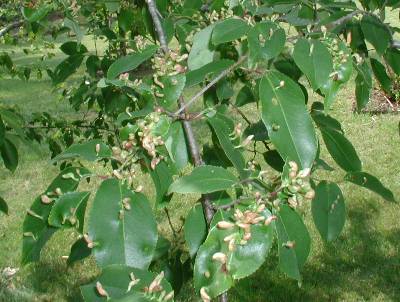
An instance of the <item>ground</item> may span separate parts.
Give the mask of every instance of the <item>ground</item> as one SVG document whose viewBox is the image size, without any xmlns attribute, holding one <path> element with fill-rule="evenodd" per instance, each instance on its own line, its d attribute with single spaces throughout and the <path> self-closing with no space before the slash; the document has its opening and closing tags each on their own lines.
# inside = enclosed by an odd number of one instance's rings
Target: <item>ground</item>
<svg viewBox="0 0 400 302">
<path fill-rule="evenodd" d="M 312 252 L 303 270 L 303 280 L 301 285 L 287 278 L 276 269 L 277 262 L 276 251 L 254 275 L 238 284 L 230 293 L 230 301 L 240 302 L 249 301 L 400 301 L 400 235 L 399 204 L 386 202 L 375 194 L 341 181 L 344 175 L 329 157 L 323 146 L 323 155 L 335 169 L 334 174 L 319 173 L 318 178 L 338 181 L 346 197 L 347 219 L 344 232 L 334 243 L 327 245 L 322 242 L 311 220 L 309 206 L 305 214 L 308 227 L 313 238 Z M 46 246 L 38 263 L 21 267 L 22 225 L 26 209 L 57 173 L 57 168 L 49 164 L 49 152 L 46 147 L 35 145 L 20 145 L 20 162 L 17 171 L 13 174 L 0 167 L 0 194 L 9 202 L 10 216 L 0 215 L 0 270 L 6 267 L 20 268 L 9 284 L 0 279 L 0 301 L 79 301 L 79 286 L 87 282 L 97 274 L 93 259 L 89 259 L 68 269 L 62 256 L 69 254 L 69 246 L 77 236 L 70 232 L 57 233 Z M 342 90 L 330 114 L 342 121 L 346 135 L 353 143 L 363 163 L 364 170 L 376 176 L 398 196 L 400 195 L 400 139 L 398 129 L 399 115 L 393 114 L 370 115 L 353 113 L 354 87 L 350 85 Z M 54 114 L 74 114 L 65 102 L 59 101 L 58 93 L 53 94 L 48 77 L 39 80 L 33 79 L 27 82 L 16 79 L 5 78 L 0 81 L 0 103 L 18 106 L 23 114 L 44 110 Z M 181 196 L 174 199 L 168 207 L 174 218 L 174 224 L 179 225 L 179 216 L 187 212 L 194 199 Z M 197 301 L 193 298 L 193 289 L 188 284 L 177 298 L 177 301 Z M 15 47 L 17 62 L 30 62 L 35 55 L 24 56 Z M 53 65 L 61 59 L 58 54 L 49 64 Z M 158 216 L 159 221 L 166 221 L 161 212 Z M 253 109 L 250 105 L 244 109 L 249 112 Z"/>
</svg>

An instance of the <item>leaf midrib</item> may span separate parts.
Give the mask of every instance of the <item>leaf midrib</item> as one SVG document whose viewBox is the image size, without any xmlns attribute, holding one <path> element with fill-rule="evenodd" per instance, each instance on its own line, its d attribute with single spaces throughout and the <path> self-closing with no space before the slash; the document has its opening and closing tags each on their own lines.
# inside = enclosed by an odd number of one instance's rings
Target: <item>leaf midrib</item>
<svg viewBox="0 0 400 302">
<path fill-rule="evenodd" d="M 278 100 L 279 108 L 280 108 L 286 124 L 291 140 L 292 141 L 290 141 L 294 148 L 300 164 L 302 165 L 303 164 L 301 159 L 300 154 L 296 145 L 294 142 L 294 137 L 291 130 L 289 126 L 288 120 L 286 116 L 286 114 L 282 107 L 280 98 L 279 98 L 277 93 L 275 92 L 273 84 L 270 80 L 269 76 L 265 77 L 268 81 L 272 91 L 273 91 L 273 93 Z M 303 168 L 305 168 L 304 166 Z"/>
</svg>

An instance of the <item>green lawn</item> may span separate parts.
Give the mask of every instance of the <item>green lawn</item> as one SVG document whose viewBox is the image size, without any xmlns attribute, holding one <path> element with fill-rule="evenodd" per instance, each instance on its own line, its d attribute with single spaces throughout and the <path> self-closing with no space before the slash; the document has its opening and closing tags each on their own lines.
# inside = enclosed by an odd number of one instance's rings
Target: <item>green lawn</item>
<svg viewBox="0 0 400 302">
<path fill-rule="evenodd" d="M 276 269 L 277 263 L 276 251 L 272 252 L 265 265 L 252 277 L 242 281 L 229 293 L 232 301 L 400 301 L 400 205 L 386 202 L 374 194 L 351 185 L 339 182 L 346 198 L 347 214 L 348 219 L 343 233 L 337 241 L 329 245 L 323 245 L 310 218 L 310 209 L 306 211 L 307 221 L 313 240 L 312 253 L 303 271 L 303 282 L 300 288 L 295 281 L 288 279 Z M 71 232 L 61 232 L 56 234 L 45 247 L 40 263 L 21 267 L 22 224 L 26 209 L 57 173 L 57 168 L 49 164 L 49 151 L 44 146 L 29 146 L 20 146 L 20 164 L 14 175 L 0 167 L 0 194 L 9 202 L 10 216 L 0 215 L 0 270 L 9 266 L 21 269 L 9 283 L 0 278 L 0 301 L 79 301 L 79 285 L 87 282 L 98 273 L 93 259 L 89 259 L 68 269 L 62 256 L 69 254 L 69 246 L 77 236 Z M 375 175 L 398 196 L 400 195 L 400 139 L 398 131 L 399 115 L 388 114 L 384 115 L 353 114 L 351 110 L 354 97 L 354 88 L 350 86 L 341 92 L 331 114 L 342 121 L 347 136 L 354 144 L 363 162 L 365 170 Z M 56 115 L 75 115 L 65 102 L 60 102 L 57 93 L 53 93 L 48 78 L 44 77 L 41 81 L 33 79 L 28 82 L 8 78 L 0 80 L 0 103 L 18 106 L 23 114 L 28 116 L 33 112 L 45 110 Z M 174 198 L 168 207 L 173 215 L 175 225 L 180 226 L 179 217 L 187 212 L 196 198 L 181 196 Z M 319 179 L 341 180 L 344 174 L 329 158 L 323 148 L 323 153 L 330 164 L 336 168 L 336 172 L 330 174 L 320 173 Z M 192 286 L 187 285 L 176 301 L 195 301 Z M 22 64 L 33 60 L 36 56 L 26 57 L 17 52 L 15 56 Z M 162 232 L 169 236 L 163 212 L 158 212 L 158 221 L 165 226 Z M 59 54 L 48 63 L 52 66 L 62 58 Z M 250 106 L 244 109 L 253 115 L 254 108 Z M 147 190 L 150 200 L 153 192 Z M 144 183 L 149 183 L 146 177 Z"/>
</svg>

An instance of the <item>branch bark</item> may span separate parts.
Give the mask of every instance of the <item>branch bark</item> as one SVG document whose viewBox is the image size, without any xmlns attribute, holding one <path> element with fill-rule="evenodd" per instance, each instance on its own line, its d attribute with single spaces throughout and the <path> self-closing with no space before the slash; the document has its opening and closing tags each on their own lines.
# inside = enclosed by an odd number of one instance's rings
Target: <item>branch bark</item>
<svg viewBox="0 0 400 302">
<path fill-rule="evenodd" d="M 187 140 L 191 157 L 195 166 L 200 166 L 204 164 L 200 152 L 190 121 L 184 119 L 182 122 L 184 130 Z M 157 10 L 156 4 L 154 0 L 146 0 L 147 5 L 156 31 L 160 42 L 161 47 L 166 56 L 169 54 L 169 50 L 164 29 L 163 29 Z M 213 207 L 210 199 L 208 195 L 202 195 L 202 204 L 204 215 L 209 225 L 213 217 L 214 213 Z M 187 106 L 183 97 L 181 96 L 178 101 L 178 105 L 180 112 L 184 112 L 186 117 L 190 115 L 186 110 Z"/>
<path fill-rule="evenodd" d="M 147 5 L 158 37 L 161 47 L 165 54 L 169 54 L 169 50 L 165 32 L 161 23 L 161 21 L 159 17 L 156 4 L 154 0 L 146 0 Z"/>
<path fill-rule="evenodd" d="M 235 69 L 246 60 L 248 56 L 244 55 L 244 56 L 240 57 L 238 61 L 234 64 L 225 70 L 223 71 L 208 84 L 197 93 L 182 107 L 179 110 L 175 112 L 176 116 L 183 112 L 187 108 L 198 99 L 219 81 L 226 76 L 232 71 Z"/>
<path fill-rule="evenodd" d="M 364 14 L 364 11 L 360 10 L 356 10 L 328 24 L 329 27 L 336 27 L 345 23 L 349 21 L 354 17 L 360 14 Z"/>
<path fill-rule="evenodd" d="M 0 37 L 4 36 L 7 33 L 13 29 L 18 27 L 20 26 L 25 22 L 22 20 L 18 20 L 20 21 L 16 21 L 8 25 L 2 29 L 0 31 Z"/>
<path fill-rule="evenodd" d="M 191 156 L 195 166 L 200 166 L 204 164 L 200 152 L 190 121 L 186 120 L 182 121 L 184 130 L 188 143 Z M 165 32 L 160 21 L 159 16 L 157 12 L 157 8 L 154 0 L 146 0 L 156 31 L 158 35 L 161 47 L 166 55 L 170 54 L 169 53 L 169 49 L 167 44 Z M 206 219 L 208 225 L 209 225 L 214 215 L 214 211 L 212 203 L 209 195 L 202 195 L 202 204 L 204 215 Z M 178 100 L 178 104 L 180 112 L 184 112 L 185 116 L 188 115 L 187 109 L 187 105 L 182 95 Z M 220 302 L 228 302 L 228 297 L 227 293 L 223 293 L 219 298 Z"/>
</svg>

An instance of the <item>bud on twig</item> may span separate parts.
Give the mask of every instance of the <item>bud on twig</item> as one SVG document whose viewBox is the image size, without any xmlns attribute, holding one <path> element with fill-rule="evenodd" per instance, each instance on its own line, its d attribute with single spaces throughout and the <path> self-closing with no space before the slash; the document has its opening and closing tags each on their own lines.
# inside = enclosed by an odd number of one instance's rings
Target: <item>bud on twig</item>
<svg viewBox="0 0 400 302">
<path fill-rule="evenodd" d="M 234 227 L 235 225 L 236 224 L 229 222 L 225 221 L 221 221 L 217 223 L 217 227 L 220 229 L 230 229 Z"/>
<path fill-rule="evenodd" d="M 273 215 L 271 216 L 270 216 L 265 220 L 264 225 L 268 226 L 269 225 L 273 222 L 272 221 L 276 220 L 277 218 L 277 217 Z"/>
<path fill-rule="evenodd" d="M 204 302 L 211 302 L 211 298 L 210 297 L 207 293 L 205 287 L 202 287 L 200 290 L 200 294 L 203 301 Z"/>
<path fill-rule="evenodd" d="M 43 194 L 45 195 L 41 195 L 41 202 L 44 204 L 50 204 L 52 202 L 52 198 L 51 200 L 47 195 Z"/>
<path fill-rule="evenodd" d="M 227 255 L 221 252 L 218 252 L 216 253 L 212 256 L 212 259 L 215 261 L 221 262 L 219 263 L 225 264 L 227 261 Z"/>
<path fill-rule="evenodd" d="M 99 295 L 103 297 L 107 297 L 108 300 L 109 296 L 107 292 L 103 287 L 101 283 L 98 280 L 96 283 L 96 289 Z"/>
<path fill-rule="evenodd" d="M 174 295 L 174 291 L 171 291 L 171 292 L 167 294 L 164 298 L 164 301 L 167 301 L 173 299 Z"/>
</svg>

